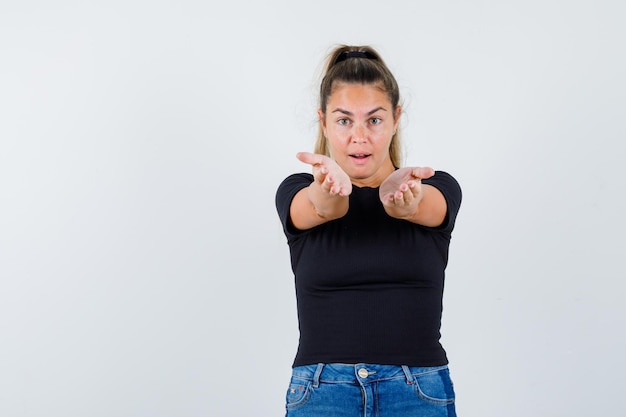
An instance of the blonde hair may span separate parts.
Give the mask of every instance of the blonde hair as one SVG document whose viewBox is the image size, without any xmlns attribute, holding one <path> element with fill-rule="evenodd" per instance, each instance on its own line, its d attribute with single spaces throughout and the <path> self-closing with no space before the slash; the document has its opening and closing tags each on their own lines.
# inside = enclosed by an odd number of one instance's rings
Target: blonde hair
<svg viewBox="0 0 626 417">
<path fill-rule="evenodd" d="M 320 86 L 319 107 L 325 115 L 328 100 L 333 90 L 334 85 L 339 82 L 365 84 L 375 84 L 381 87 L 387 94 L 394 110 L 394 118 L 400 99 L 399 88 L 395 78 L 378 53 L 371 46 L 356 46 L 340 45 L 329 54 L 326 61 L 324 74 Z M 399 128 L 392 136 L 389 152 L 392 163 L 397 168 L 401 167 L 402 152 L 399 132 Z M 320 123 L 317 139 L 315 144 L 314 153 L 330 156 L 327 140 Z"/>
</svg>

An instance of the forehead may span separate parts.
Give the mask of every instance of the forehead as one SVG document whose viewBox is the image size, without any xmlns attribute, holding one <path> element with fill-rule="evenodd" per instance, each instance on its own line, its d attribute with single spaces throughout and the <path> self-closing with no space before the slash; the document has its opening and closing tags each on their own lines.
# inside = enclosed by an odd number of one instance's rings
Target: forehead
<svg viewBox="0 0 626 417">
<path fill-rule="evenodd" d="M 363 105 L 367 105 L 373 103 L 389 106 L 391 102 L 389 96 L 380 83 L 369 84 L 353 83 L 337 82 L 333 86 L 331 93 L 328 99 L 328 104 L 337 103 L 341 103 L 345 105 L 349 104 L 354 106 Z"/>
</svg>

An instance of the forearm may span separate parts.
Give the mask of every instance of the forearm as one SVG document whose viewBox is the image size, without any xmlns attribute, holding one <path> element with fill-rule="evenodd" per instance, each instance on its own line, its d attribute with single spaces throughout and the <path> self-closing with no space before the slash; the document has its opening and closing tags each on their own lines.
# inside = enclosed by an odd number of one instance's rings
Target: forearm
<svg viewBox="0 0 626 417">
<path fill-rule="evenodd" d="M 309 229 L 329 221 L 342 217 L 347 213 L 349 196 L 332 195 L 324 191 L 318 183 L 314 182 L 310 186 L 303 189 L 297 193 L 292 201 L 290 208 L 290 216 L 292 224 L 299 230 L 304 230 Z"/>
<path fill-rule="evenodd" d="M 307 188 L 307 197 L 317 216 L 328 221 L 342 217 L 347 213 L 349 205 L 349 197 L 336 194 L 331 194 L 323 189 L 321 185 L 315 181 Z"/>
<path fill-rule="evenodd" d="M 290 209 L 290 214 L 293 225 L 297 228 L 302 230 L 311 228 L 322 223 L 342 217 L 347 213 L 349 204 L 349 196 L 352 190 L 352 184 L 348 175 L 331 159 L 327 156 L 301 152 L 296 156 L 303 162 L 312 165 L 314 180 L 309 186 L 299 191 L 293 199 Z"/>
<path fill-rule="evenodd" d="M 439 190 L 429 185 L 422 185 L 421 190 L 416 199 L 410 204 L 405 206 L 393 205 L 385 205 L 385 209 L 388 215 L 392 217 L 429 227 L 437 227 L 443 223 L 447 210 L 447 205 L 445 199 Z"/>
</svg>

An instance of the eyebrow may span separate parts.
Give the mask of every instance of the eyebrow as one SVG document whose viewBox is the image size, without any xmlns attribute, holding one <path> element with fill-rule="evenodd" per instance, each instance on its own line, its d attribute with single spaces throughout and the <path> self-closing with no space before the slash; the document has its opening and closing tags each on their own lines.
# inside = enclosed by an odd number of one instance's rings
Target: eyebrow
<svg viewBox="0 0 626 417">
<path fill-rule="evenodd" d="M 353 116 L 355 115 L 351 112 L 347 110 L 340 108 L 337 108 L 331 112 L 334 113 L 338 112 L 344 114 L 348 116 Z M 367 113 L 368 116 L 373 114 L 380 110 L 385 111 L 387 111 L 384 107 L 380 106 L 372 110 Z"/>
</svg>

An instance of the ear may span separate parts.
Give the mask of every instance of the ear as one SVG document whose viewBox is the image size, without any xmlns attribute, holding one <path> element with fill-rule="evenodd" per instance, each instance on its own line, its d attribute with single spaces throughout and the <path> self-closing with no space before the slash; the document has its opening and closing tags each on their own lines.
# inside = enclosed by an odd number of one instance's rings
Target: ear
<svg viewBox="0 0 626 417">
<path fill-rule="evenodd" d="M 324 134 L 325 137 L 326 135 L 326 128 L 325 115 L 320 107 L 317 112 L 320 125 Z"/>
<path fill-rule="evenodd" d="M 399 123 L 401 114 L 402 114 L 402 106 L 398 105 L 397 107 L 396 105 L 394 116 L 394 132 L 396 132 L 398 128 Z"/>
</svg>

